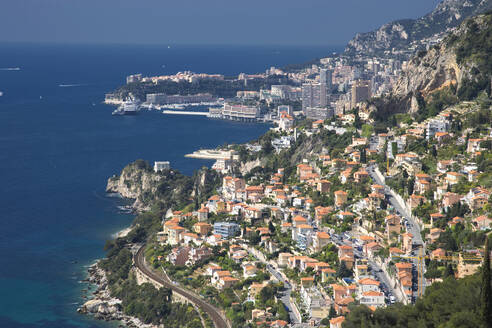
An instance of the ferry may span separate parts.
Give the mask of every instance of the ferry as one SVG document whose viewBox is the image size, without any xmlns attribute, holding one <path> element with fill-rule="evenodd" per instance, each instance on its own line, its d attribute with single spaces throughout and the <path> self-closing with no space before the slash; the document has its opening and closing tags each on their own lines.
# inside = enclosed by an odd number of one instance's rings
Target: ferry
<svg viewBox="0 0 492 328">
<path fill-rule="evenodd" d="M 132 99 L 127 99 L 124 103 L 120 105 L 117 109 L 112 112 L 112 115 L 136 115 L 139 110 L 139 103 Z"/>
</svg>

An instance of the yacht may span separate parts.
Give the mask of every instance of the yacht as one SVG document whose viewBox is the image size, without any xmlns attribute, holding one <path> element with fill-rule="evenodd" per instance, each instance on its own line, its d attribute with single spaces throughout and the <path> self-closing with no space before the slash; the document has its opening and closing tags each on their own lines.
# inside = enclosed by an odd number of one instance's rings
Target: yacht
<svg viewBox="0 0 492 328">
<path fill-rule="evenodd" d="M 136 115 L 139 109 L 139 103 L 132 99 L 128 99 L 123 103 L 114 111 L 113 111 L 112 115 Z"/>
</svg>

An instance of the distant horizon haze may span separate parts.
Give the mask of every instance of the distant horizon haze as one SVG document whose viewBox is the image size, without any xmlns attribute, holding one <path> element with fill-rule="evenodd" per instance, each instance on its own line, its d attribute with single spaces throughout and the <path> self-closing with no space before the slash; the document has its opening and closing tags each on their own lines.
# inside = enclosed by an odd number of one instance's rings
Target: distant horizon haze
<svg viewBox="0 0 492 328">
<path fill-rule="evenodd" d="M 37 45 L 35 44 L 43 45 L 64 46 L 62 45 L 75 46 L 85 45 L 92 46 L 126 46 L 133 47 L 131 46 L 165 47 L 172 46 L 187 47 L 256 47 L 285 47 L 285 48 L 298 46 L 305 48 L 317 48 L 338 49 L 343 50 L 347 43 L 335 44 L 309 44 L 301 43 L 293 44 L 259 43 L 202 43 L 177 42 L 173 43 L 155 43 L 147 42 L 149 43 L 130 42 L 92 41 L 77 42 L 73 41 L 8 41 L 0 40 L 0 45 Z"/>
<path fill-rule="evenodd" d="M 0 42 L 13 42 L 101 44 L 186 45 L 233 45 L 318 46 L 345 45 L 356 33 L 371 31 L 386 23 L 399 19 L 420 17 L 431 11 L 441 0 L 372 0 L 308 0 L 304 1 L 280 0 L 238 2 L 222 0 L 199 1 L 195 0 L 183 0 L 176 2 L 157 0 L 104 0 L 3 0 L 0 4 Z"/>
</svg>

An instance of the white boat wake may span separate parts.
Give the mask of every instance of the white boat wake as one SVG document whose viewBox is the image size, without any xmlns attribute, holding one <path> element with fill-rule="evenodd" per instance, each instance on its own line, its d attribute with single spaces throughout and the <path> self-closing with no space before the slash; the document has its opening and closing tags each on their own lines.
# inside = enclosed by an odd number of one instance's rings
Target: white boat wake
<svg viewBox="0 0 492 328">
<path fill-rule="evenodd" d="M 75 87 L 86 86 L 86 84 L 59 84 L 59 87 Z"/>
<path fill-rule="evenodd" d="M 0 71 L 19 71 L 21 70 L 20 67 L 10 67 L 5 68 L 0 68 Z"/>
</svg>

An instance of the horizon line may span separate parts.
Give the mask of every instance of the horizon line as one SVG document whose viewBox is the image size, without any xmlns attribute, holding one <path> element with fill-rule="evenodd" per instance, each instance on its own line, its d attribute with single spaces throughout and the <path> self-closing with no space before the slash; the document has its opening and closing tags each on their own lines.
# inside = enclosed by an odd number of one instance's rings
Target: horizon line
<svg viewBox="0 0 492 328">
<path fill-rule="evenodd" d="M 77 42 L 55 41 L 14 41 L 0 40 L 0 44 L 17 45 L 43 45 L 76 46 L 80 45 L 93 46 L 165 46 L 202 46 L 206 47 L 221 46 L 267 47 L 301 47 L 306 48 L 310 47 L 317 48 L 345 48 L 346 44 L 295 44 L 288 44 L 248 43 L 179 43 L 135 43 L 113 42 Z"/>
</svg>

